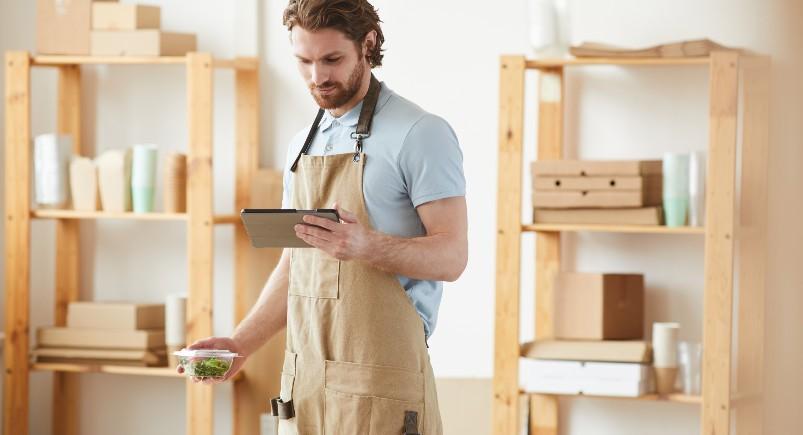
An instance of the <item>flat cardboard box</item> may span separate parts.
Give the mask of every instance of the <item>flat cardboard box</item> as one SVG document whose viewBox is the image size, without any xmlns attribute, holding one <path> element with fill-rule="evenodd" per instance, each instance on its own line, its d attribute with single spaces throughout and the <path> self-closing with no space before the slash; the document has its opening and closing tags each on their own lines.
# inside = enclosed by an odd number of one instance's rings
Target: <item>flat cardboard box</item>
<svg viewBox="0 0 803 435">
<path fill-rule="evenodd" d="M 556 277 L 555 308 L 555 337 L 559 339 L 602 340 L 643 340 L 644 320 L 644 279 L 642 274 L 614 274 L 568 273 L 562 272 Z"/>
<path fill-rule="evenodd" d="M 539 176 L 533 177 L 533 188 L 536 190 L 553 190 L 557 191 L 574 190 L 604 190 L 608 191 L 613 190 L 617 191 L 622 190 L 642 190 L 645 186 L 663 179 L 659 176 L 652 175 L 650 176 L 610 176 L 606 177 L 600 176 Z"/>
<path fill-rule="evenodd" d="M 148 349 L 165 348 L 165 330 L 117 330 L 56 327 L 44 327 L 37 330 L 37 342 L 39 347 L 84 348 L 127 349 Z"/>
<path fill-rule="evenodd" d="M 566 340 L 539 340 L 522 345 L 522 356 L 528 358 L 554 360 L 587 361 L 632 363 L 641 363 L 648 364 L 652 362 L 652 352 L 651 343 L 644 341 L 619 341 L 615 340 L 601 341 Z"/>
<path fill-rule="evenodd" d="M 90 51 L 90 34 L 92 23 L 92 8 L 94 1 L 90 0 L 37 0 L 37 19 L 36 23 L 37 43 L 37 52 L 41 54 L 70 55 L 88 55 Z M 105 2 L 113 2 L 116 0 L 101 0 Z"/>
<path fill-rule="evenodd" d="M 161 366 L 166 365 L 166 352 L 163 350 L 159 351 L 141 350 L 126 350 L 92 349 L 56 348 L 37 348 L 32 352 L 37 362 L 54 362 L 53 359 L 58 359 L 62 362 L 103 364 L 113 361 L 126 365 L 130 363 L 134 365 Z"/>
<path fill-rule="evenodd" d="M 141 30 L 113 31 L 97 30 L 91 32 L 91 54 L 97 56 L 183 56 L 188 53 L 196 50 L 197 43 L 195 34 L 163 32 L 159 30 Z"/>
<path fill-rule="evenodd" d="M 533 222 L 537 224 L 599 224 L 622 225 L 661 225 L 663 221 L 662 207 L 645 207 L 643 208 L 616 208 L 594 209 L 534 209 Z"/>
<path fill-rule="evenodd" d="M 93 30 L 125 30 L 156 29 L 160 29 L 160 7 L 134 4 L 108 3 L 94 3 L 92 11 L 92 26 Z"/>
<path fill-rule="evenodd" d="M 89 328 L 109 330 L 141 330 L 164 329 L 165 325 L 165 311 L 164 304 L 147 304 L 100 302 L 73 302 L 68 305 L 67 326 L 71 328 Z"/>
<path fill-rule="evenodd" d="M 641 208 L 651 206 L 658 206 L 662 204 L 662 195 L 660 191 L 652 190 L 629 190 L 599 190 L 575 191 L 535 190 L 532 197 L 533 207 L 538 208 L 563 209 L 584 208 Z"/>
<path fill-rule="evenodd" d="M 636 160 L 626 161 L 604 160 L 539 160 L 532 163 L 531 168 L 533 176 L 622 176 L 633 176 L 656 175 L 662 174 L 662 160 Z"/>
<path fill-rule="evenodd" d="M 638 397 L 649 393 L 652 389 L 651 367 L 644 364 L 600 363 L 593 363 L 574 361 L 556 361 L 521 358 L 519 364 L 519 383 L 521 388 L 528 393 L 536 393 L 574 395 L 581 394 L 601 396 Z"/>
</svg>

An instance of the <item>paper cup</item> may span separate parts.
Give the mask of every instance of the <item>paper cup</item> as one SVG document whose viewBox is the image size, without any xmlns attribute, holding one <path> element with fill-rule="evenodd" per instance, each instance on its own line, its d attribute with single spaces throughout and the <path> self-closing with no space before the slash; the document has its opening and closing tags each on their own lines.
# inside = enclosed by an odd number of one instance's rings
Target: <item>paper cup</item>
<svg viewBox="0 0 803 435">
<path fill-rule="evenodd" d="M 703 226 L 705 219 L 705 202 L 706 160 L 704 152 L 699 151 L 691 154 L 689 162 L 689 225 L 696 226 Z"/>
<path fill-rule="evenodd" d="M 137 187 L 155 187 L 156 181 L 156 175 L 158 151 L 156 145 L 147 144 L 142 145 L 136 145 L 133 147 L 132 168 L 132 186 Z"/>
<path fill-rule="evenodd" d="M 34 165 L 35 201 L 39 207 L 48 208 L 62 208 L 67 205 L 69 197 L 69 167 L 72 157 L 73 141 L 71 136 L 67 135 L 44 134 L 36 137 L 34 147 Z"/>
<path fill-rule="evenodd" d="M 677 355 L 679 323 L 653 323 L 653 330 L 652 343 L 654 355 L 654 366 L 658 368 L 676 368 L 678 365 L 678 359 Z"/>
</svg>

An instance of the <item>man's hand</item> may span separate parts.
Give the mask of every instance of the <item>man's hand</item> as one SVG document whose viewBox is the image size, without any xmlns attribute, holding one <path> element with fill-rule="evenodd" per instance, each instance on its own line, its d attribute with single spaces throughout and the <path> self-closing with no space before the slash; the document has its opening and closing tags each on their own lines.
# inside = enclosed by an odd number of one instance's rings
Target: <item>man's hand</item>
<svg viewBox="0 0 803 435">
<path fill-rule="evenodd" d="M 323 251 L 333 257 L 343 261 L 354 260 L 363 260 L 370 254 L 375 234 L 360 223 L 354 214 L 334 204 L 336 210 L 342 221 L 338 223 L 328 219 L 309 215 L 304 216 L 303 220 L 305 224 L 300 224 L 295 226 L 296 235 L 310 245 Z"/>
<path fill-rule="evenodd" d="M 241 350 L 236 341 L 228 337 L 209 337 L 209 338 L 198 340 L 187 348 L 190 350 L 209 349 L 226 350 L 242 355 L 233 359 L 230 369 L 224 378 L 220 379 L 204 378 L 193 377 L 192 380 L 196 383 L 213 384 L 227 381 L 237 373 L 244 365 L 247 357 L 241 354 Z M 178 365 L 177 370 L 181 375 L 184 371 L 182 367 Z"/>
</svg>

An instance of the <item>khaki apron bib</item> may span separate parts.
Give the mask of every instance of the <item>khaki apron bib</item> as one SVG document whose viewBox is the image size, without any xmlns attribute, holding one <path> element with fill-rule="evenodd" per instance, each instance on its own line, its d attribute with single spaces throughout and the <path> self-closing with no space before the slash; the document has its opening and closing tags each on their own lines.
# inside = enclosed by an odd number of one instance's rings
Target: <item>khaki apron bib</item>
<svg viewBox="0 0 803 435">
<path fill-rule="evenodd" d="M 279 435 L 397 435 L 408 434 L 441 435 L 442 429 L 433 374 L 426 345 L 423 323 L 396 277 L 357 261 L 340 261 L 316 248 L 291 249 L 287 322 L 287 348 L 281 377 L 281 396 L 272 403 L 274 413 L 280 416 Z M 370 122 L 379 92 L 379 83 L 374 77 L 364 102 L 357 131 L 353 136 L 358 141 L 355 153 L 327 156 L 306 156 L 323 112 L 319 113 L 295 165 L 292 206 L 298 209 L 325 208 L 336 202 L 345 209 L 353 211 L 363 225 L 370 225 L 363 194 L 363 178 L 366 156 L 361 152 L 362 140 L 369 135 Z"/>
</svg>

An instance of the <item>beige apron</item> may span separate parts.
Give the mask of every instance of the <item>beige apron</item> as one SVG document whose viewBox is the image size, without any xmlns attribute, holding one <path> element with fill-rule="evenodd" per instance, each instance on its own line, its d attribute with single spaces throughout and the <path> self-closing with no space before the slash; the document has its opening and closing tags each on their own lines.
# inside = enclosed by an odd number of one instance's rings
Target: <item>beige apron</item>
<svg viewBox="0 0 803 435">
<path fill-rule="evenodd" d="M 282 372 L 280 400 L 272 404 L 275 412 L 279 409 L 279 435 L 397 435 L 408 434 L 441 435 L 442 429 L 433 374 L 426 345 L 423 323 L 396 277 L 357 261 L 338 261 L 318 248 L 291 249 L 287 326 L 287 348 Z M 358 142 L 357 153 L 328 156 L 301 155 L 294 178 L 292 206 L 298 209 L 326 208 L 336 202 L 343 208 L 354 212 L 363 225 L 370 226 L 363 195 L 363 176 L 366 159 Z M 377 97 L 379 83 L 372 79 L 373 105 Z M 367 95 L 364 105 L 372 102 Z M 308 143 L 315 134 L 311 131 Z"/>
</svg>

